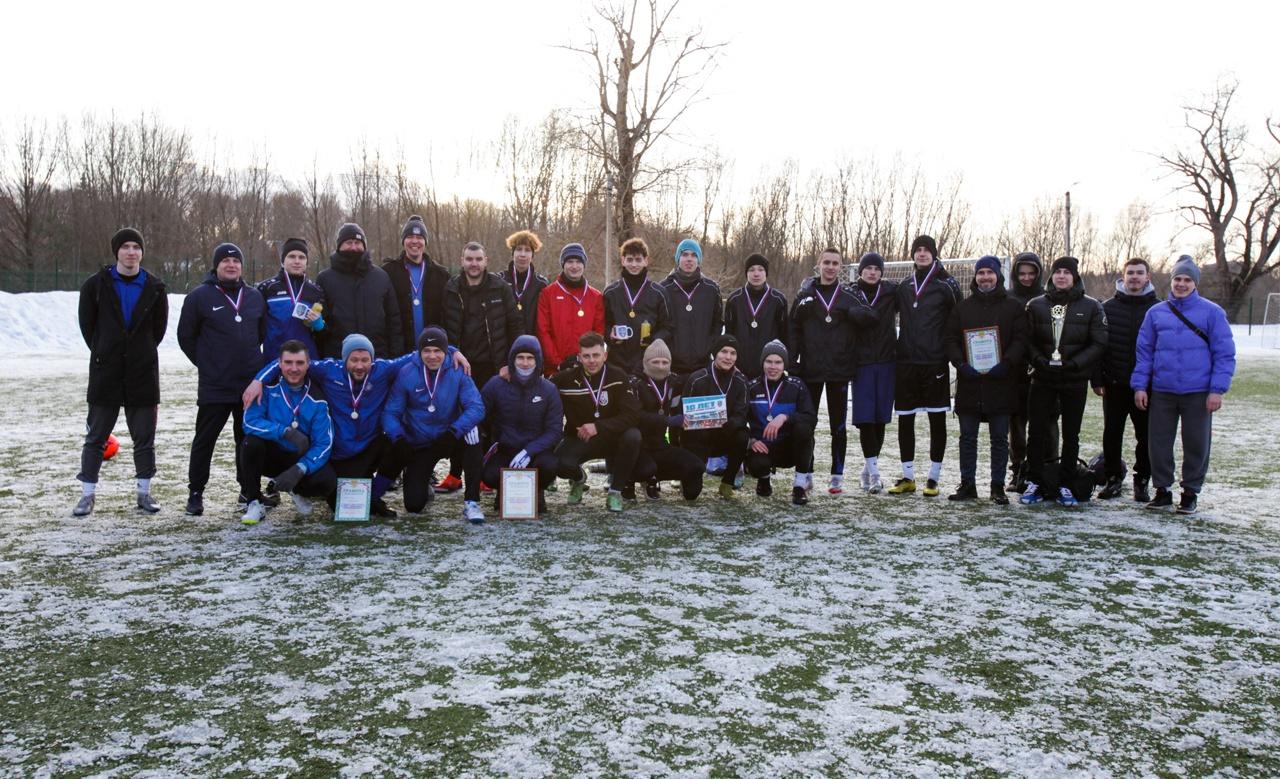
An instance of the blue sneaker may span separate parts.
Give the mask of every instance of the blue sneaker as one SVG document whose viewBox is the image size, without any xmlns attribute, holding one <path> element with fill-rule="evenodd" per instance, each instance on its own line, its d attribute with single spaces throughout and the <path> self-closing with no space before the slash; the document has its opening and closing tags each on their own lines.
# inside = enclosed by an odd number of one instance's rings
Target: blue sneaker
<svg viewBox="0 0 1280 779">
<path fill-rule="evenodd" d="M 1078 505 L 1078 502 L 1069 488 L 1065 487 L 1061 487 L 1059 496 L 1057 500 L 1058 505 L 1069 507 Z"/>
<path fill-rule="evenodd" d="M 1033 505 L 1041 502 L 1045 499 L 1038 493 L 1038 486 L 1033 482 L 1027 482 L 1026 489 L 1019 498 L 1019 502 L 1024 505 Z"/>
</svg>

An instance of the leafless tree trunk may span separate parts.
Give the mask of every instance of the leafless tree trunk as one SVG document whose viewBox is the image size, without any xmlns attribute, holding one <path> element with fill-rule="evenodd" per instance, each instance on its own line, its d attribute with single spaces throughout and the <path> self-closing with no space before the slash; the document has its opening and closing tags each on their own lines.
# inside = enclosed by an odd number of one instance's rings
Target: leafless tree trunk
<svg viewBox="0 0 1280 779">
<path fill-rule="evenodd" d="M 17 130 L 12 159 L 5 158 L 0 169 L 0 203 L 3 207 L 3 220 L 0 224 L 0 250 L 4 252 L 5 264 L 34 273 L 39 265 L 47 239 L 53 199 L 53 178 L 61 163 L 63 151 L 57 134 L 51 134 L 46 123 L 38 125 L 29 119 Z"/>
</svg>

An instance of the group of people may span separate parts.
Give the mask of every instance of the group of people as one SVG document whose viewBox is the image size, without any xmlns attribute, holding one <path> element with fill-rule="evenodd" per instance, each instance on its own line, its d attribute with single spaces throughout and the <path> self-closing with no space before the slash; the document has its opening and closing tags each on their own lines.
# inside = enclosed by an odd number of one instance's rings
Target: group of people
<svg viewBox="0 0 1280 779">
<path fill-rule="evenodd" d="M 233 243 L 216 246 L 207 278 L 186 295 L 178 327 L 179 346 L 198 369 L 197 414 L 189 461 L 187 515 L 202 515 L 213 451 L 231 418 L 244 523 L 257 523 L 285 492 L 303 514 L 314 497 L 334 502 L 338 478 L 370 479 L 372 515 L 395 516 L 384 495 L 399 482 L 407 512 L 422 513 L 437 492 L 464 490 L 464 518 L 483 523 L 482 491 L 501 492 L 503 468 L 537 469 L 540 509 L 557 479 L 568 479 L 567 503 L 580 504 L 587 489 L 586 461 L 604 460 L 608 475 L 606 507 L 619 512 L 641 484 L 649 500 L 661 499 L 661 482 L 678 481 L 684 500 L 698 499 L 706 472 L 720 476 L 718 496 L 733 500 L 746 474 L 756 479 L 756 495 L 770 497 L 777 470 L 794 470 L 791 503 L 806 505 L 813 489 L 817 413 L 825 393 L 830 438 L 829 493 L 842 494 L 850 413 L 862 449 L 861 490 L 872 493 L 939 495 L 955 369 L 954 409 L 960 424 L 960 483 L 950 500 L 976 500 L 978 436 L 983 421 L 991 439 L 990 500 L 1007 505 L 1005 470 L 1024 505 L 1048 499 L 1074 506 L 1081 423 L 1090 385 L 1104 399 L 1106 484 L 1099 497 L 1116 497 L 1124 488 L 1123 433 L 1130 420 L 1136 433 L 1133 496 L 1154 509 L 1173 505 L 1173 437 L 1182 428 L 1183 458 L 1179 512 L 1194 513 L 1208 466 L 1211 421 L 1234 374 L 1234 344 L 1224 311 L 1195 292 L 1201 273 L 1189 256 L 1175 264 L 1169 299 L 1158 301 L 1146 260 L 1129 259 L 1112 298 L 1102 303 L 1086 295 L 1075 258 L 1057 258 L 1043 287 L 1041 259 L 1031 252 L 1015 256 L 1009 285 L 996 256 L 978 259 L 967 297 L 940 261 L 935 240 L 922 234 L 911 245 L 912 272 L 901 283 L 884 279 L 885 259 L 874 251 L 860 256 L 854 281 L 842 283 L 845 258 L 829 248 L 791 301 L 769 283 L 769 260 L 756 253 L 744 260 L 744 284 L 727 295 L 702 272 L 702 248 L 690 238 L 676 246 L 674 270 L 662 281 L 649 279 L 649 246 L 637 237 L 621 244 L 621 277 L 602 291 L 587 282 L 588 253 L 579 242 L 562 247 L 559 273 L 549 280 L 534 267 L 541 239 L 526 229 L 507 238 L 510 261 L 501 274 L 490 272 L 486 247 L 468 242 L 455 276 L 427 255 L 428 228 L 416 215 L 404 224 L 400 256 L 374 265 L 360 226 L 342 224 L 328 268 L 308 279 L 309 246 L 297 237 L 282 242 L 279 273 L 253 287 L 242 278 L 244 255 Z M 132 437 L 139 510 L 160 511 L 150 492 L 159 389 L 157 347 L 165 334 L 168 312 L 165 284 L 142 267 L 143 235 L 125 227 L 110 239 L 115 262 L 85 281 L 80 293 L 79 323 L 91 354 L 87 423 L 75 516 L 92 513 L 103 451 L 122 407 Z M 897 416 L 901 475 L 887 489 L 878 464 L 888 425 Z M 928 469 L 917 478 L 915 420 L 922 413 L 929 419 Z M 449 475 L 435 480 L 439 462 L 448 461 Z"/>
</svg>

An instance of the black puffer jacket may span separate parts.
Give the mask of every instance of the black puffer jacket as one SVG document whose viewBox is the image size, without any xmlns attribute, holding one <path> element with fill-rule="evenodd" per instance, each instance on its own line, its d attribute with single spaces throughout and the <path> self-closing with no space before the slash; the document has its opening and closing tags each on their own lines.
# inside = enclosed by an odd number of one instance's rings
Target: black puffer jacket
<svg viewBox="0 0 1280 779">
<path fill-rule="evenodd" d="M 380 353 L 379 357 L 393 358 L 416 349 L 417 334 L 413 332 L 413 289 L 403 251 L 399 258 L 385 260 L 381 266 L 391 282 L 397 303 L 402 336 L 399 353 L 385 355 Z M 424 255 L 424 273 L 420 290 L 423 321 L 423 327 L 444 326 L 444 314 L 443 309 L 444 291 L 449 279 L 449 273 L 444 267 L 432 261 L 428 255 Z"/>
<path fill-rule="evenodd" d="M 952 309 L 963 297 L 957 281 L 935 260 L 932 272 L 917 299 L 915 282 L 921 277 L 915 272 L 897 286 L 899 325 L 897 348 L 898 362 L 921 365 L 936 365 L 946 362 L 942 336 Z"/>
<path fill-rule="evenodd" d="M 843 381 L 850 381 L 855 376 L 853 311 L 855 306 L 854 298 L 847 288 L 837 282 L 829 289 L 821 289 L 817 283 L 808 283 L 797 293 L 790 315 L 790 327 L 791 373 L 808 383 Z M 832 304 L 829 315 L 824 299 Z"/>
<path fill-rule="evenodd" d="M 857 366 L 881 363 L 893 363 L 897 360 L 896 329 L 895 315 L 898 305 L 896 282 L 882 280 L 870 296 L 855 282 L 848 287 L 855 300 L 852 315 L 855 332 L 854 355 Z"/>
<path fill-rule="evenodd" d="M 998 375 L 984 374 L 973 378 L 959 372 L 954 405 L 956 413 L 991 415 L 1008 415 L 1015 411 L 1018 374 L 1026 358 L 1026 318 L 1022 304 L 1008 295 L 1001 284 L 988 293 L 981 293 L 973 281 L 970 295 L 954 308 L 949 318 L 944 340 L 948 360 L 958 368 L 967 362 L 964 330 L 984 328 L 998 328 L 1002 365 L 994 369 Z"/>
<path fill-rule="evenodd" d="M 1064 291 L 1053 289 L 1028 303 L 1026 308 L 1029 326 L 1028 356 L 1033 369 L 1033 382 L 1057 386 L 1088 381 L 1094 369 L 1095 363 L 1102 358 L 1108 341 L 1106 316 L 1101 304 L 1095 299 L 1084 294 L 1083 281 L 1078 278 L 1072 288 Z M 1066 307 L 1059 349 L 1062 359 L 1062 366 L 1049 366 L 1054 344 L 1051 309 L 1059 304 Z"/>
<path fill-rule="evenodd" d="M 1122 279 L 1116 282 L 1116 294 L 1102 304 L 1106 317 L 1108 332 L 1107 347 L 1101 360 L 1097 363 L 1092 380 L 1093 386 L 1122 385 L 1128 389 L 1135 363 L 1137 338 L 1142 323 L 1148 310 L 1158 302 L 1155 286 L 1150 283 L 1137 295 L 1126 293 Z"/>
<path fill-rule="evenodd" d="M 395 290 L 387 273 L 381 268 L 373 265 L 368 252 L 355 261 L 343 253 L 334 252 L 330 257 L 331 267 L 320 272 L 316 282 L 324 292 L 327 307 L 324 313 L 326 328 L 319 334 L 323 342 L 321 348 L 326 357 L 340 358 L 342 342 L 348 334 L 359 333 L 369 338 L 377 356 L 404 354 L 408 350 L 402 343 L 404 336 Z"/>
<path fill-rule="evenodd" d="M 454 345 L 474 364 L 489 364 L 495 373 L 505 366 L 510 346 L 521 333 L 522 321 L 510 286 L 495 274 L 485 273 L 480 284 L 473 286 L 468 284 L 463 274 L 450 278 L 445 289 L 445 314 L 444 325 L 450 344 Z"/>
<path fill-rule="evenodd" d="M 168 317 L 167 291 L 163 281 L 148 271 L 142 281 L 142 290 L 131 314 L 131 325 L 126 331 L 120 300 L 108 265 L 89 278 L 81 287 L 79 301 L 79 326 L 91 356 L 87 400 L 92 405 L 143 407 L 158 405 L 160 398 L 157 347 L 165 335 Z"/>
<path fill-rule="evenodd" d="M 1024 306 L 1033 299 L 1044 294 L 1043 275 L 1043 267 L 1039 256 L 1033 252 L 1023 252 L 1015 256 L 1012 264 L 1013 280 L 1012 286 L 1008 291 L 1010 296 Z M 1029 363 L 1018 371 L 1018 382 L 1022 389 L 1021 404 L 1017 414 L 1024 415 L 1027 398 L 1026 394 L 1031 380 L 1031 367 Z M 1023 264 L 1029 264 L 1035 268 L 1036 274 L 1034 281 L 1030 286 L 1023 286 L 1017 278 L 1018 267 Z"/>
</svg>

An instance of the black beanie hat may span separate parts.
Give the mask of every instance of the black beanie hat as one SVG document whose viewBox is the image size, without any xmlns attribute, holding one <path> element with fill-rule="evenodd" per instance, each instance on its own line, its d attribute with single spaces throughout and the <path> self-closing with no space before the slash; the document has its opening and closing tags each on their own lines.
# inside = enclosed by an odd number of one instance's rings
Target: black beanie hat
<svg viewBox="0 0 1280 779">
<path fill-rule="evenodd" d="M 860 259 L 858 263 L 857 270 L 859 276 L 866 267 L 873 266 L 878 267 L 882 273 L 885 268 L 885 260 L 879 253 L 873 252 L 866 252 Z"/>
<path fill-rule="evenodd" d="M 124 243 L 132 241 L 137 243 L 140 247 L 144 247 L 143 236 L 137 229 L 130 227 L 125 227 L 118 230 L 111 238 L 111 246 L 113 259 L 117 258 L 119 250 Z"/>
<path fill-rule="evenodd" d="M 448 347 L 448 341 L 447 336 L 444 330 L 437 326 L 431 326 L 424 329 L 418 338 L 417 347 L 419 353 L 428 346 L 432 346 L 446 351 Z"/>
<path fill-rule="evenodd" d="M 1078 259 L 1070 256 L 1066 256 L 1058 258 L 1054 261 L 1051 267 L 1050 275 L 1060 269 L 1066 269 L 1070 271 L 1075 282 L 1080 282 L 1080 277 L 1078 267 L 1079 263 Z"/>
<path fill-rule="evenodd" d="M 429 235 L 422 217 L 418 215 L 411 215 L 403 226 L 401 238 L 402 242 L 412 235 L 420 236 L 426 241 Z"/>
<path fill-rule="evenodd" d="M 367 250 L 367 244 L 363 230 L 358 224 L 352 223 L 345 223 L 340 228 L 337 235 L 335 248 L 339 249 L 344 242 L 351 239 L 355 239 L 361 241 Z"/>
<path fill-rule="evenodd" d="M 759 253 L 752 253 L 746 260 L 744 266 L 744 273 L 748 271 L 755 266 L 760 266 L 764 268 L 766 275 L 769 271 L 769 261 L 765 256 Z"/>
<path fill-rule="evenodd" d="M 292 237 L 285 240 L 280 249 L 280 258 L 282 263 L 287 255 L 294 251 L 299 251 L 306 255 L 310 253 L 305 239 Z"/>
<path fill-rule="evenodd" d="M 920 235 L 912 242 L 910 253 L 912 260 L 917 249 L 923 247 L 929 251 L 935 261 L 939 259 L 938 248 L 935 240 L 930 235 Z"/>
<path fill-rule="evenodd" d="M 717 336 L 712 340 L 709 350 L 709 356 L 714 359 L 718 352 L 727 346 L 732 348 L 736 351 L 741 351 L 738 341 L 734 336 L 726 333 Z"/>
<path fill-rule="evenodd" d="M 228 242 L 224 242 L 215 247 L 212 257 L 212 267 L 215 271 L 222 260 L 228 257 L 236 257 L 242 264 L 244 261 L 244 257 L 242 252 L 239 247 L 232 243 Z"/>
</svg>

